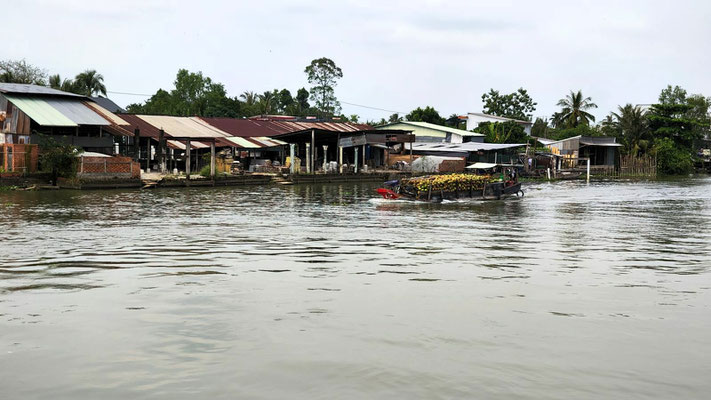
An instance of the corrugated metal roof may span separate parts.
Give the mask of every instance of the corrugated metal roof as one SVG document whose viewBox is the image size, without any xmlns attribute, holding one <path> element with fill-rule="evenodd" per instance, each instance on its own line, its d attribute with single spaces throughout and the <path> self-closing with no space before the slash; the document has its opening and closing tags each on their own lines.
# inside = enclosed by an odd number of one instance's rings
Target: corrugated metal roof
<svg viewBox="0 0 711 400">
<path fill-rule="evenodd" d="M 266 136 L 267 137 L 313 129 L 327 130 L 337 132 L 354 132 L 374 129 L 370 126 L 365 124 L 356 124 L 348 122 L 304 122 L 250 119 L 215 118 L 200 117 L 201 120 L 216 128 L 233 136 L 246 137 Z"/>
<path fill-rule="evenodd" d="M 91 100 L 98 104 L 109 111 L 113 113 L 123 113 L 126 111 L 123 109 L 110 99 L 105 97 L 91 97 Z"/>
<path fill-rule="evenodd" d="M 129 126 L 123 127 L 133 133 L 135 129 L 139 129 L 140 133 L 140 136 L 145 137 L 159 138 L 159 129 L 140 118 L 136 115 L 132 114 L 119 114 L 118 116 L 123 120 L 127 122 Z"/>
<path fill-rule="evenodd" d="M 10 83 L 0 83 L 0 93 L 17 94 L 44 95 L 58 96 L 75 97 L 85 97 L 77 94 L 62 91 L 39 85 Z"/>
<path fill-rule="evenodd" d="M 43 99 L 31 97 L 22 97 L 6 94 L 4 96 L 18 108 L 39 125 L 45 126 L 74 127 L 79 125 L 73 121 Z"/>
<path fill-rule="evenodd" d="M 229 137 L 225 139 L 231 142 L 232 142 L 234 147 L 249 149 L 253 149 L 260 148 L 261 146 L 246 139 L 241 137 Z"/>
<path fill-rule="evenodd" d="M 137 115 L 138 118 L 159 129 L 163 129 L 168 134 L 173 137 L 208 138 L 226 137 L 230 135 L 212 126 L 197 118 L 191 117 L 158 116 L 150 115 Z"/>
<path fill-rule="evenodd" d="M 101 126 L 110 125 L 109 121 L 87 106 L 83 102 L 78 99 L 58 98 L 45 98 L 40 100 L 42 100 L 56 109 L 76 124 L 81 125 L 92 125 Z"/>
<path fill-rule="evenodd" d="M 265 137 L 251 137 L 247 138 L 239 137 L 228 137 L 224 140 L 230 141 L 234 147 L 249 149 L 253 149 L 275 147 L 284 145 L 287 143 L 282 141 Z"/>
<path fill-rule="evenodd" d="M 383 129 L 392 129 L 391 126 L 401 124 L 410 125 L 416 127 L 420 127 L 428 129 L 437 130 L 443 132 L 456 134 L 461 136 L 465 136 L 480 137 L 485 136 L 484 134 L 472 132 L 465 130 L 459 129 L 452 127 L 444 126 L 426 122 L 412 121 L 401 121 L 399 122 L 391 123 L 379 126 L 374 129 L 380 130 Z"/>
<path fill-rule="evenodd" d="M 106 109 L 99 104 L 92 102 L 87 101 L 82 103 L 86 105 L 86 106 L 90 108 L 105 119 L 109 121 L 111 124 L 121 126 L 126 126 L 130 123 L 122 119 L 112 112 Z"/>
</svg>

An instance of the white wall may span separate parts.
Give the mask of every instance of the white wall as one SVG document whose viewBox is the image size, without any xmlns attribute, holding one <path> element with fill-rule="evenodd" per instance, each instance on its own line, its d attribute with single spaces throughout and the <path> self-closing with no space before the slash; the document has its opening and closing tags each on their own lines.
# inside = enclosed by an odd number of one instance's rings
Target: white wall
<svg viewBox="0 0 711 400">
<path fill-rule="evenodd" d="M 475 114 L 468 114 L 467 119 L 466 126 L 466 130 L 470 131 L 478 127 L 480 123 L 485 122 L 503 122 L 497 118 L 492 118 Z M 531 130 L 532 124 L 522 124 L 527 135 L 531 135 Z"/>
</svg>

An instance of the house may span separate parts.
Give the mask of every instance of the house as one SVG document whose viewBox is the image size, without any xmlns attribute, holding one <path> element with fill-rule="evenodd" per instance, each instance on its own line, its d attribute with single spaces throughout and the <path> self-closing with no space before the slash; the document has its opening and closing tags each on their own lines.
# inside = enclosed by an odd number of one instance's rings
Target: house
<svg viewBox="0 0 711 400">
<path fill-rule="evenodd" d="M 452 143 L 477 142 L 483 142 L 485 135 L 479 133 L 475 133 L 468 130 L 463 130 L 451 127 L 434 124 L 426 122 L 405 121 L 401 121 L 376 127 L 376 129 L 384 129 L 391 130 L 393 129 L 411 131 L 416 137 L 416 142 Z"/>
<path fill-rule="evenodd" d="M 487 122 L 495 123 L 498 122 L 505 122 L 510 121 L 515 122 L 524 127 L 524 131 L 529 135 L 531 134 L 531 130 L 533 123 L 529 121 L 520 120 L 509 118 L 491 115 L 482 113 L 473 113 L 469 112 L 466 117 L 466 129 L 469 131 L 473 130 L 478 127 L 480 123 Z"/>
<path fill-rule="evenodd" d="M 576 167 L 579 159 L 589 159 L 592 168 L 603 169 L 613 169 L 618 165 L 619 149 L 622 145 L 617 143 L 615 137 L 598 136 L 576 136 L 557 141 L 539 138 L 538 141 L 551 151 L 551 153 L 562 156 L 563 162 L 562 168 L 571 168 Z"/>
<path fill-rule="evenodd" d="M 0 83 L 0 144 L 39 144 L 43 136 L 49 137 L 59 142 L 74 145 L 85 150 L 106 154 L 114 153 L 115 146 L 133 134 L 121 127 L 127 123 L 87 97 L 36 85 L 5 83 Z"/>
</svg>

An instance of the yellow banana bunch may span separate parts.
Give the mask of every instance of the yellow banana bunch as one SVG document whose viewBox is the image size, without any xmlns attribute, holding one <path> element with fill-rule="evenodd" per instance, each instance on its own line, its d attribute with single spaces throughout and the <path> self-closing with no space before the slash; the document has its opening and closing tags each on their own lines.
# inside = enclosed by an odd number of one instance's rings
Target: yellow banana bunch
<svg viewBox="0 0 711 400">
<path fill-rule="evenodd" d="M 434 192 L 442 191 L 446 192 L 465 191 L 470 189 L 479 190 L 483 188 L 485 184 L 492 181 L 492 177 L 488 175 L 455 174 L 441 175 L 418 177 L 403 180 L 402 186 L 410 186 L 418 193 L 428 192 L 430 189 Z"/>
</svg>

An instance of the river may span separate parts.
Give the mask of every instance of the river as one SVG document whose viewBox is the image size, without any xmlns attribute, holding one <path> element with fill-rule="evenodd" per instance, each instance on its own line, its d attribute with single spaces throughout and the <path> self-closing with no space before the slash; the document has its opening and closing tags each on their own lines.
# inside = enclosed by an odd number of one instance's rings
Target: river
<svg viewBox="0 0 711 400">
<path fill-rule="evenodd" d="M 0 396 L 4 399 L 191 399 L 195 398 L 256 399 L 462 399 L 707 399 L 711 390 L 711 178 L 667 181 L 538 183 L 527 185 L 525 198 L 494 202 L 453 202 L 429 204 L 374 199 L 373 184 L 97 191 L 0 192 Z"/>
</svg>

